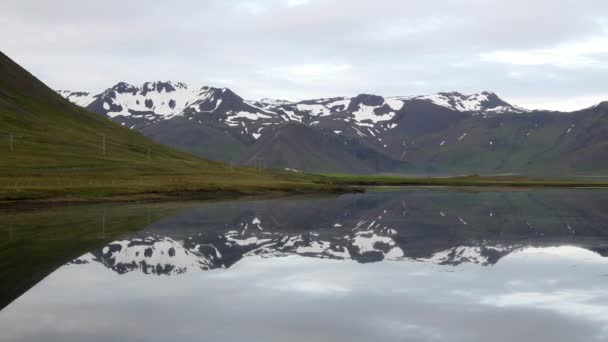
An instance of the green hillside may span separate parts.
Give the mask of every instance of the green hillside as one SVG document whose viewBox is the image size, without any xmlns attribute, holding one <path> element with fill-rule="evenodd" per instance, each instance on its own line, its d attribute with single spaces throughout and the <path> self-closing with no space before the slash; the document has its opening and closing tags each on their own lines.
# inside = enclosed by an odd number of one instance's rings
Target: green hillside
<svg viewBox="0 0 608 342">
<path fill-rule="evenodd" d="M 253 168 L 234 168 L 226 164 L 200 159 L 153 142 L 144 136 L 70 103 L 18 65 L 5 55 L 0 52 L 0 200 L 33 199 L 64 197 L 75 199 L 121 195 L 150 197 L 161 193 L 178 192 L 208 192 L 255 193 L 265 191 L 306 190 L 324 188 L 326 186 L 312 183 L 311 179 L 285 172 L 261 172 Z"/>
</svg>

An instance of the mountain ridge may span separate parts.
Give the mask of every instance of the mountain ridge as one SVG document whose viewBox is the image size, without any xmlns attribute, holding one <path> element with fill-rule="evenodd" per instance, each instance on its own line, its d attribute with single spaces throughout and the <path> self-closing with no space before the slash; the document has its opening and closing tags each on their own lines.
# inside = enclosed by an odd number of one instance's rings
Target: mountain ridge
<svg viewBox="0 0 608 342">
<path fill-rule="evenodd" d="M 97 95 L 60 92 L 74 103 L 87 104 L 80 98 L 95 99 L 84 107 L 122 125 L 139 131 L 157 141 L 199 156 L 234 163 L 253 165 L 264 159 L 266 167 L 296 169 L 311 172 L 365 173 L 409 173 L 433 175 L 439 174 L 506 173 L 543 174 L 546 165 L 551 165 L 550 173 L 562 175 L 574 172 L 594 172 L 608 169 L 606 163 L 594 161 L 591 155 L 606 149 L 604 130 L 604 105 L 599 105 L 574 112 L 575 116 L 560 116 L 560 112 L 529 110 L 512 105 L 490 91 L 467 94 L 448 92 L 426 95 L 384 97 L 372 94 L 362 94 L 352 97 L 334 97 L 296 101 L 269 99 L 253 101 L 244 99 L 228 88 L 201 87 L 195 92 L 182 83 L 166 82 L 147 82 L 138 87 L 120 83 Z M 309 127 L 308 134 L 285 134 L 270 144 L 264 136 L 276 135 L 279 130 L 294 130 L 293 124 Z M 593 127 L 598 133 L 597 139 L 573 139 L 578 127 Z M 318 145 L 313 149 L 310 141 L 328 135 L 332 136 L 333 147 Z M 334 152 L 339 145 L 344 150 L 333 158 L 319 158 L 325 150 Z M 532 132 L 543 133 L 538 138 Z M 360 158 L 371 153 L 372 157 Z M 353 143 L 360 149 L 352 149 Z"/>
</svg>

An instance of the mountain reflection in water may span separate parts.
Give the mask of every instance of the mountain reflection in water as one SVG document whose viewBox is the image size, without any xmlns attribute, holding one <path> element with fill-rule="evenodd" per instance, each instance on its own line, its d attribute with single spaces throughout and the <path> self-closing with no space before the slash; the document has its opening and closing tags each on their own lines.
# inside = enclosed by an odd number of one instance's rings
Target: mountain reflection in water
<svg viewBox="0 0 608 342">
<path fill-rule="evenodd" d="M 222 204 L 188 210 L 151 225 L 142 232 L 118 241 L 78 258 L 75 263 L 98 262 L 121 274 L 135 270 L 148 274 L 178 274 L 189 271 L 228 268 L 247 256 L 276 257 L 294 255 L 327 259 L 352 260 L 362 263 L 390 260 L 409 260 L 426 261 L 443 265 L 458 265 L 462 263 L 473 263 L 485 266 L 492 265 L 509 253 L 530 246 L 578 245 L 603 254 L 608 252 L 607 216 L 597 205 L 608 195 L 604 192 L 551 191 L 468 193 L 445 191 L 418 191 L 370 193 L 363 195 L 349 195 L 328 199 L 304 200 L 283 200 Z"/>
<path fill-rule="evenodd" d="M 546 190 L 475 192 L 411 189 L 322 198 L 280 199 L 193 205 L 176 210 L 142 229 L 92 250 L 62 266 L 0 312 L 0 328 L 9 341 L 120 340 L 173 341 L 224 340 L 273 341 L 371 341 L 527 341 L 602 341 L 608 339 L 608 257 L 608 213 L 604 212 L 608 191 Z"/>
</svg>

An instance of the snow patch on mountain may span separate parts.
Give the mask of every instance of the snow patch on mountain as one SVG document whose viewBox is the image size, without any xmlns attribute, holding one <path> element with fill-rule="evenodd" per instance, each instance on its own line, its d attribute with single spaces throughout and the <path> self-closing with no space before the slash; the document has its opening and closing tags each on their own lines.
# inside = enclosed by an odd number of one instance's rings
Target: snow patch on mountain
<svg viewBox="0 0 608 342">
<path fill-rule="evenodd" d="M 510 105 L 499 98 L 495 93 L 484 91 L 484 92 L 467 95 L 456 92 L 446 93 L 443 92 L 435 94 L 409 97 L 410 99 L 427 101 L 437 105 L 461 112 L 475 112 L 482 113 L 486 112 L 493 113 L 520 113 L 527 112 L 527 110 Z"/>
<path fill-rule="evenodd" d="M 375 112 L 379 107 L 375 106 L 371 106 L 360 104 L 358 110 L 352 113 L 355 120 L 361 125 L 366 125 L 363 121 L 370 121 L 374 123 L 374 124 L 379 122 L 392 120 L 396 113 L 392 112 L 380 115 Z M 372 126 L 374 125 L 366 124 Z"/>
<path fill-rule="evenodd" d="M 66 90 L 60 90 L 56 91 L 62 96 L 78 106 L 85 107 L 92 103 L 96 99 L 93 95 L 87 92 L 77 92 Z"/>
</svg>

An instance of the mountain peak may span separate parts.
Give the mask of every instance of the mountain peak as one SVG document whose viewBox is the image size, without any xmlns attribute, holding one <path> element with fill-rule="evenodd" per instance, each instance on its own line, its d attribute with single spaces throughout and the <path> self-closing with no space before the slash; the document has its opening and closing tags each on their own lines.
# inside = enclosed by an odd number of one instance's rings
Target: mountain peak
<svg viewBox="0 0 608 342">
<path fill-rule="evenodd" d="M 485 115 L 488 113 L 505 113 L 509 112 L 516 113 L 528 112 L 526 110 L 516 107 L 502 100 L 496 93 L 489 91 L 483 91 L 477 93 L 469 94 L 465 94 L 458 92 L 440 92 L 436 94 L 419 96 L 416 96 L 411 99 L 428 101 L 437 105 L 461 112 L 483 113 Z"/>
<path fill-rule="evenodd" d="M 358 104 L 362 104 L 370 106 L 381 106 L 384 102 L 384 98 L 381 96 L 370 94 L 359 94 L 353 98 L 351 103 L 358 105 Z"/>
<path fill-rule="evenodd" d="M 138 91 L 137 87 L 127 83 L 121 81 L 109 89 L 113 90 L 118 93 L 133 93 Z"/>
</svg>

